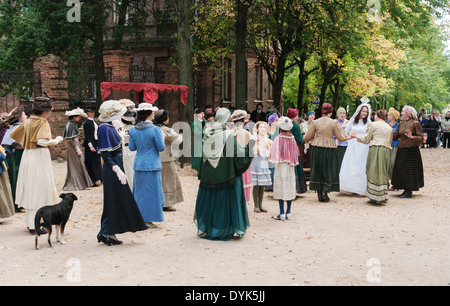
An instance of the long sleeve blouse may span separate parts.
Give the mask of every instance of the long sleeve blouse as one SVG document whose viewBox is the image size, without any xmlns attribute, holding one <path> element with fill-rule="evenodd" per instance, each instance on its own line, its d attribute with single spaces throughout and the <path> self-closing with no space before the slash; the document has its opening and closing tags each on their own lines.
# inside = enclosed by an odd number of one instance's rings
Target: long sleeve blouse
<svg viewBox="0 0 450 306">
<path fill-rule="evenodd" d="M 310 143 L 310 145 L 314 146 L 330 148 L 336 148 L 336 144 L 333 138 L 334 135 L 338 140 L 342 142 L 347 141 L 347 138 L 342 128 L 339 123 L 328 117 L 321 117 L 310 124 L 307 132 L 303 140 Z"/>
<path fill-rule="evenodd" d="M 393 136 L 392 128 L 388 124 L 383 121 L 375 121 L 368 126 L 366 135 L 363 137 L 357 137 L 358 142 L 369 144 L 369 146 L 383 146 L 392 149 L 391 145 Z"/>
</svg>

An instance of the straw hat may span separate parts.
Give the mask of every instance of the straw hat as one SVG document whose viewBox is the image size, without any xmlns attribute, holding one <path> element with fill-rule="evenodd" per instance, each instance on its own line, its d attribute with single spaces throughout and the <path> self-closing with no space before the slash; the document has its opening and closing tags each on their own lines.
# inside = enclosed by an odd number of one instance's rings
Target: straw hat
<svg viewBox="0 0 450 306">
<path fill-rule="evenodd" d="M 127 111 L 127 108 L 117 100 L 109 100 L 102 103 L 99 110 L 99 120 L 105 122 L 110 122 L 115 120 L 121 118 L 123 114 Z"/>
</svg>

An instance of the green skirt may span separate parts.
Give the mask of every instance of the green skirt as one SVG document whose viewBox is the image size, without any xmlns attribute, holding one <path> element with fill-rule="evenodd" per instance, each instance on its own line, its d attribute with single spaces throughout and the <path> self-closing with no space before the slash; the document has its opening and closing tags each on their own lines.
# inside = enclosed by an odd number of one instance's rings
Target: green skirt
<svg viewBox="0 0 450 306">
<path fill-rule="evenodd" d="M 366 194 L 369 199 L 376 201 L 383 201 L 388 200 L 388 186 L 389 176 L 390 154 L 390 149 L 386 147 L 382 146 L 371 146 L 368 153 L 366 169 L 367 181 L 367 189 Z"/>
<path fill-rule="evenodd" d="M 15 198 L 17 182 L 18 175 L 20 163 L 24 150 L 22 149 L 16 149 L 13 154 L 8 154 L 6 157 L 9 166 L 8 173 L 10 182 L 13 201 L 15 203 Z M 15 204 L 16 209 L 19 207 Z"/>
<path fill-rule="evenodd" d="M 197 225 L 198 231 L 198 235 L 202 238 L 213 240 L 220 240 L 225 241 L 230 240 L 236 233 L 240 238 L 245 234 L 246 230 L 249 226 L 249 222 L 247 209 L 242 180 L 240 175 L 233 186 L 227 188 L 217 189 L 208 189 L 199 187 L 195 208 L 194 221 Z"/>
<path fill-rule="evenodd" d="M 323 147 L 311 146 L 311 154 L 310 177 L 310 190 L 322 191 L 327 192 L 339 192 L 339 179 L 338 160 L 337 153 L 335 148 L 327 148 Z"/>
</svg>

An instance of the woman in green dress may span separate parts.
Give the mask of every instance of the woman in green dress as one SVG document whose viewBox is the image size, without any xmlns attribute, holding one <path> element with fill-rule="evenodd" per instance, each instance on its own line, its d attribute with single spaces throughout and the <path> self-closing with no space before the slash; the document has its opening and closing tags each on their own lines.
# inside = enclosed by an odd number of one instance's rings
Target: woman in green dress
<svg viewBox="0 0 450 306">
<path fill-rule="evenodd" d="M 216 113 L 215 122 L 205 132 L 203 143 L 203 158 L 200 169 L 200 183 L 196 203 L 194 221 L 197 225 L 199 237 L 208 239 L 226 241 L 232 239 L 235 233 L 239 238 L 244 235 L 249 225 L 248 214 L 241 175 L 248 169 L 251 161 L 249 154 L 249 143 L 244 147 L 240 146 L 227 124 L 231 122 L 231 112 L 225 108 L 221 108 Z"/>
<path fill-rule="evenodd" d="M 388 112 L 382 108 L 375 113 L 375 121 L 369 125 L 365 136 L 361 137 L 354 135 L 349 136 L 352 138 L 356 138 L 358 142 L 369 144 L 369 150 L 367 160 L 366 168 L 367 184 L 366 195 L 369 199 L 369 202 L 379 204 L 385 203 L 388 199 L 388 193 L 389 171 L 391 144 L 393 136 L 392 128 L 386 123 Z"/>
</svg>

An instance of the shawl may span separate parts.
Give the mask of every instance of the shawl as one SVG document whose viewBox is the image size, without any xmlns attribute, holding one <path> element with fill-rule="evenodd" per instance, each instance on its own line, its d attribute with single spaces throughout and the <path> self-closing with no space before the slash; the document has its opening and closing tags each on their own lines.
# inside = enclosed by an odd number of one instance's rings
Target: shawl
<svg viewBox="0 0 450 306">
<path fill-rule="evenodd" d="M 48 122 L 45 118 L 34 116 L 30 116 L 30 118 L 17 127 L 14 131 L 10 133 L 10 137 L 26 149 L 36 149 L 38 139 L 42 139 L 51 140 L 51 133 L 50 126 Z"/>
<path fill-rule="evenodd" d="M 227 122 L 231 122 L 231 114 L 229 110 L 225 108 L 220 108 L 216 113 L 215 120 L 210 127 L 205 129 L 203 141 L 203 162 L 208 161 L 213 168 L 218 168 L 217 167 L 222 156 L 226 141 L 231 133 L 227 126 Z"/>
<path fill-rule="evenodd" d="M 122 145 L 122 138 L 112 124 L 108 122 L 101 122 L 99 127 L 98 134 L 98 148 L 100 152 L 105 151 L 114 151 L 121 147 Z"/>
<path fill-rule="evenodd" d="M 70 120 L 69 120 L 66 125 L 65 129 L 63 133 L 63 138 L 65 139 L 69 138 L 74 138 L 80 135 L 80 132 L 77 125 L 74 121 Z"/>
<path fill-rule="evenodd" d="M 282 132 L 274 139 L 270 152 L 269 162 L 274 164 L 283 163 L 288 163 L 292 166 L 295 166 L 299 164 L 298 154 L 299 156 L 298 147 L 294 137 L 291 133 Z"/>
</svg>

